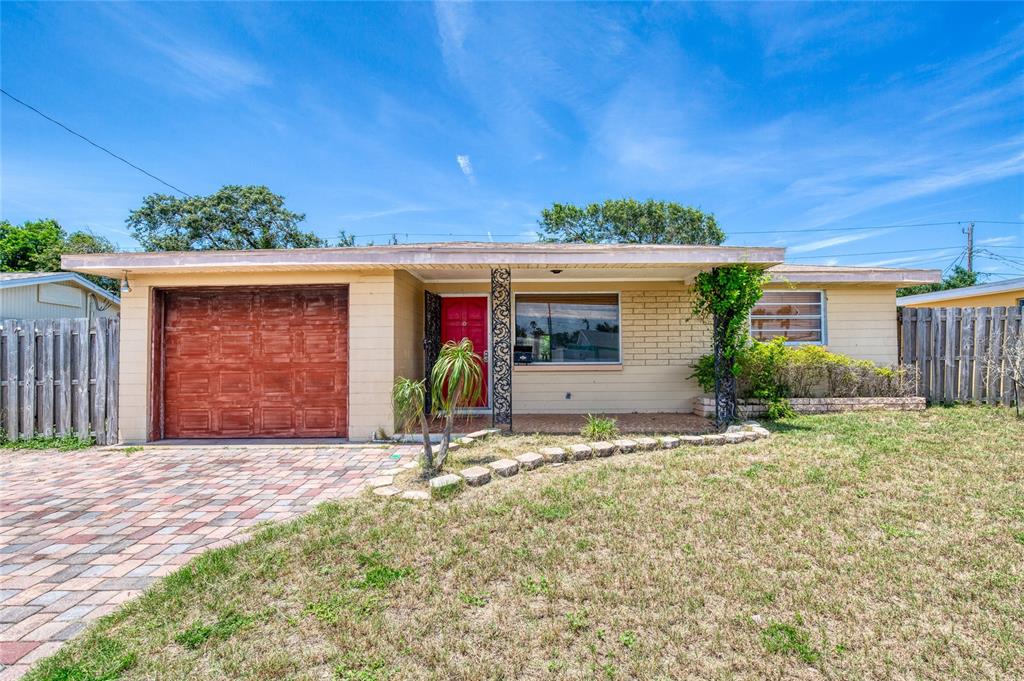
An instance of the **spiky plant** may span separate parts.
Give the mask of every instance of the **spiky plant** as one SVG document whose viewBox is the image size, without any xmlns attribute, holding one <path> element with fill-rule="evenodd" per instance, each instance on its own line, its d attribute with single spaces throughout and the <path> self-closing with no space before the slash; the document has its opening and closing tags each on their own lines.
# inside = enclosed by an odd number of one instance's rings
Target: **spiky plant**
<svg viewBox="0 0 1024 681">
<path fill-rule="evenodd" d="M 431 401 L 444 420 L 444 428 L 439 452 L 436 458 L 436 470 L 442 470 L 448 454 L 455 414 L 458 409 L 471 405 L 478 399 L 482 385 L 482 358 L 474 351 L 472 342 L 466 337 L 459 341 L 448 341 L 442 346 L 431 373 Z"/>
<path fill-rule="evenodd" d="M 396 422 L 399 428 L 405 430 L 419 425 L 425 442 L 421 464 L 425 477 L 432 477 L 436 471 L 430 437 L 429 425 L 425 410 L 425 380 L 418 381 L 398 376 L 395 381 L 392 392 L 392 404 Z"/>
</svg>

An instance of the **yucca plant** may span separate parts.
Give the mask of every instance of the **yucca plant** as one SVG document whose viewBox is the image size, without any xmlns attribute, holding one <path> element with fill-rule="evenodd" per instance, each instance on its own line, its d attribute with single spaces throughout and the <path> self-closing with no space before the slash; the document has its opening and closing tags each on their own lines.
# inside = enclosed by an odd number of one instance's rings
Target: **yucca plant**
<svg viewBox="0 0 1024 681">
<path fill-rule="evenodd" d="M 418 426 L 421 430 L 424 441 L 424 448 L 421 465 L 425 476 L 432 476 L 435 469 L 428 419 L 425 410 L 425 380 L 418 381 L 402 377 L 398 377 L 395 381 L 392 392 L 392 404 L 397 426 L 403 430 Z"/>
<path fill-rule="evenodd" d="M 455 414 L 458 409 L 471 405 L 478 399 L 482 385 L 482 359 L 474 350 L 472 342 L 466 337 L 459 341 L 448 341 L 442 346 L 431 373 L 431 403 L 444 419 L 444 428 L 439 452 L 436 458 L 436 470 L 442 469 L 448 454 Z"/>
</svg>

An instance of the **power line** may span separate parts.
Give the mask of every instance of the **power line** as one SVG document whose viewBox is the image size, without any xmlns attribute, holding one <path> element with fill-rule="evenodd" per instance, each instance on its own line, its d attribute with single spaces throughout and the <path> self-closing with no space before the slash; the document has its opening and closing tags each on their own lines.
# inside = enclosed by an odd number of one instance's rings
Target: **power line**
<svg viewBox="0 0 1024 681">
<path fill-rule="evenodd" d="M 84 135 L 74 130 L 31 105 L 25 102 L 6 91 L 0 88 L 1 93 L 49 121 L 57 125 L 63 129 L 116 159 L 162 184 L 187 197 L 192 198 L 192 195 L 149 172 L 107 148 L 95 142 Z"/>
</svg>

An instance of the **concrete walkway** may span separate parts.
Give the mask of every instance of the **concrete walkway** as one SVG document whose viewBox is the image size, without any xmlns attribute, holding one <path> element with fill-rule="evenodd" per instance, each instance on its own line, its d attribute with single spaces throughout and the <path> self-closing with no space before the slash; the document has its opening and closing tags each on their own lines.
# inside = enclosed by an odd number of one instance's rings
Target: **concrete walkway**
<svg viewBox="0 0 1024 681">
<path fill-rule="evenodd" d="M 96 449 L 69 453 L 20 451 L 0 454 L 0 680 L 20 678 L 34 661 L 53 653 L 60 644 L 202 551 L 243 539 L 249 526 L 259 522 L 291 519 L 321 502 L 355 495 L 379 471 L 413 461 L 419 450 L 416 446 L 296 445 L 154 446 L 130 453 L 114 449 Z"/>
</svg>

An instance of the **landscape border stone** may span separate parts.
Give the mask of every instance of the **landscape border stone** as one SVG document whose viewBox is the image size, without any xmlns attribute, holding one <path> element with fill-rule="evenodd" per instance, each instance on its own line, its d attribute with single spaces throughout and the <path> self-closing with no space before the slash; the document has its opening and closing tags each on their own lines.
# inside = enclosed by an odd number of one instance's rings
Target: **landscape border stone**
<svg viewBox="0 0 1024 681">
<path fill-rule="evenodd" d="M 569 445 L 568 449 L 560 447 L 545 447 L 536 452 L 527 452 L 511 458 L 505 458 L 490 462 L 485 466 L 472 466 L 455 473 L 440 475 L 429 480 L 430 492 L 412 489 L 402 489 L 394 485 L 394 476 L 379 475 L 371 484 L 373 494 L 383 497 L 397 497 L 403 500 L 424 501 L 433 498 L 448 498 L 450 492 L 465 485 L 476 487 L 488 484 L 492 479 L 492 473 L 500 479 L 515 476 L 521 471 L 531 471 L 546 465 L 558 466 L 595 457 L 607 457 L 617 453 L 625 453 L 658 449 L 671 449 L 682 445 L 699 446 L 733 444 L 767 438 L 771 432 L 754 420 L 728 427 L 727 432 L 703 435 L 664 436 L 657 439 L 651 437 L 623 438 L 611 442 L 599 441 Z M 470 435 L 486 437 L 496 431 L 479 431 Z"/>
</svg>

